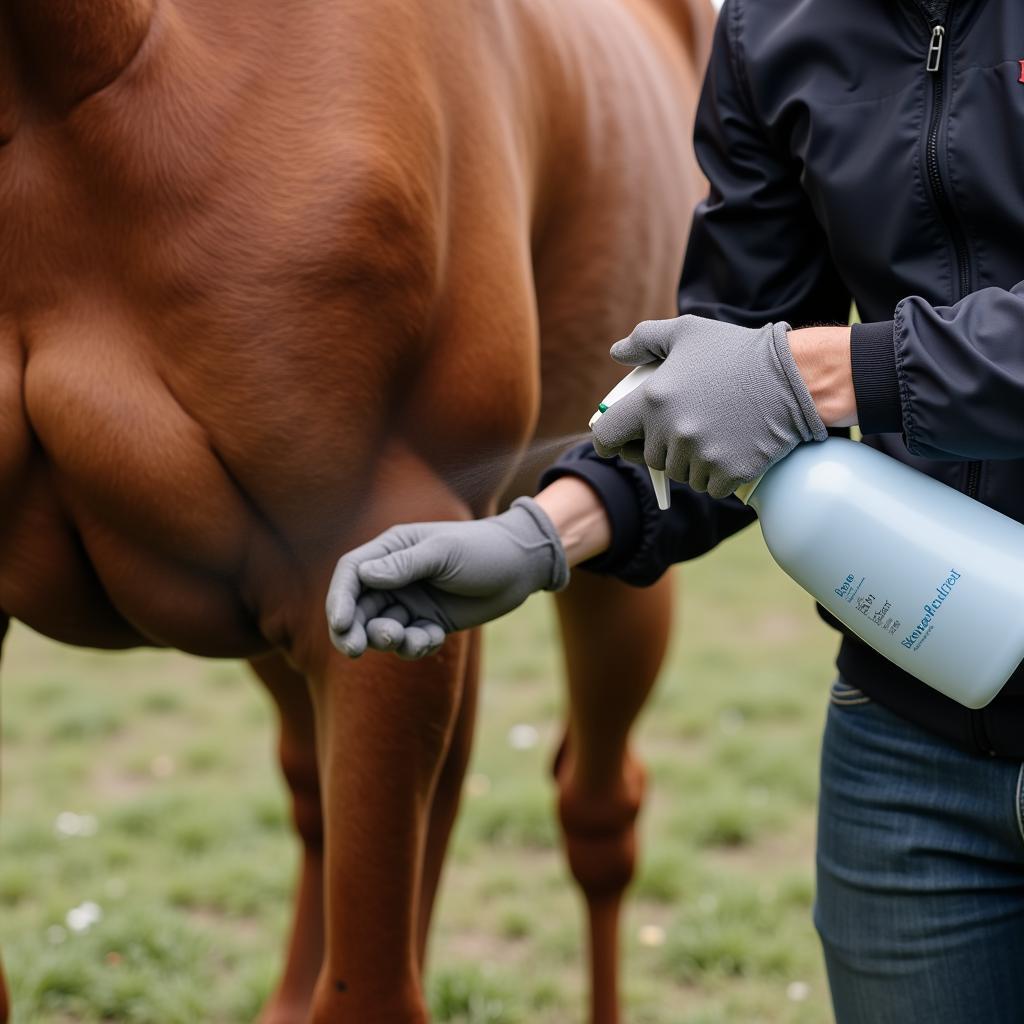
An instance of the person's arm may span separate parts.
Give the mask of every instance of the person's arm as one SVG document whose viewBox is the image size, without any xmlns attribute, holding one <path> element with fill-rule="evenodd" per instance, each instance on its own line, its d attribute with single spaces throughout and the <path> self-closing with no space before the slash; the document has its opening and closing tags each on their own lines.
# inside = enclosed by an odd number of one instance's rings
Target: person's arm
<svg viewBox="0 0 1024 1024">
<path fill-rule="evenodd" d="M 720 501 L 675 481 L 670 481 L 671 507 L 666 511 L 659 509 L 646 467 L 620 458 L 604 459 L 597 455 L 591 443 L 585 442 L 565 452 L 541 477 L 536 501 L 546 506 L 555 489 L 571 481 L 576 487 L 576 493 L 590 492 L 581 507 L 602 509 L 602 549 L 572 559 L 573 566 L 602 575 L 611 575 L 635 586 L 647 586 L 658 580 L 671 565 L 701 556 L 753 521 L 755 513 L 734 496 Z"/>
<path fill-rule="evenodd" d="M 863 434 L 902 433 L 911 454 L 938 459 L 1016 459 L 1024 455 L 1024 281 L 1010 289 L 986 288 L 970 294 L 953 306 L 934 307 L 918 296 L 908 297 L 898 305 L 894 321 L 857 325 L 851 329 L 823 328 L 794 332 L 789 336 L 794 357 L 825 422 L 831 425 L 857 424 Z"/>
<path fill-rule="evenodd" d="M 369 647 L 419 659 L 437 650 L 449 633 L 484 624 L 516 608 L 533 593 L 542 590 L 560 591 L 569 581 L 570 568 L 559 530 L 564 531 L 573 556 L 581 558 L 600 549 L 608 537 L 600 512 L 585 493 L 585 486 L 563 485 L 548 497 L 551 514 L 533 498 L 519 497 L 506 512 L 479 520 L 406 523 L 395 526 L 340 558 L 330 582 L 325 610 L 334 647 L 351 657 L 358 657 Z"/>
<path fill-rule="evenodd" d="M 852 345 L 853 378 L 861 428 L 864 433 L 902 432 L 911 453 L 929 458 L 971 460 L 1024 458 L 1024 281 L 1010 289 L 986 288 L 972 293 L 953 306 L 934 307 L 918 296 L 910 296 L 897 305 L 894 321 L 865 325 L 855 330 Z"/>
<path fill-rule="evenodd" d="M 559 590 L 567 584 L 571 566 L 607 557 L 613 548 L 613 525 L 606 506 L 592 485 L 569 473 L 544 488 L 535 499 L 519 498 L 506 513 L 479 520 L 401 524 L 345 555 L 337 565 L 327 594 L 326 613 L 333 645 L 350 657 L 358 657 L 369 648 L 394 652 L 406 658 L 420 658 L 436 651 L 449 633 L 481 625 L 511 611 L 537 590 Z M 690 526 L 675 535 L 692 543 L 700 506 L 711 500 L 690 491 L 691 508 L 680 508 L 679 523 L 690 520 Z M 744 522 L 753 515 L 736 500 Z M 720 516 L 706 519 L 706 524 L 725 522 Z M 673 534 L 661 533 L 660 544 Z"/>
<path fill-rule="evenodd" d="M 598 556 L 607 550 L 611 541 L 611 524 L 605 507 L 594 490 L 580 479 L 573 476 L 566 476 L 556 480 L 536 495 L 535 500 L 551 521 L 560 539 L 570 569 L 583 562 Z"/>
<path fill-rule="evenodd" d="M 858 423 L 858 408 L 851 359 L 851 339 L 852 331 L 850 327 L 813 327 L 789 332 L 789 345 L 795 362 L 821 418 L 827 427 L 848 427 Z"/>
</svg>

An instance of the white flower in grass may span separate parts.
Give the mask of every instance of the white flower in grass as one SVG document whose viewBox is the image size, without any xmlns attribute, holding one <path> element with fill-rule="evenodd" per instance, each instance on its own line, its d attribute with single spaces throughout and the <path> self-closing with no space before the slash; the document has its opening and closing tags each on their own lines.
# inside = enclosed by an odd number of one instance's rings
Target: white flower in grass
<svg viewBox="0 0 1024 1024">
<path fill-rule="evenodd" d="M 808 998 L 810 991 L 810 986 L 806 982 L 799 980 L 795 980 L 788 985 L 786 990 L 788 999 L 793 1002 L 803 1002 Z"/>
<path fill-rule="evenodd" d="M 99 905 L 93 901 L 86 901 L 68 911 L 66 917 L 66 924 L 71 931 L 77 933 L 84 932 L 102 919 L 102 911 Z"/>
<path fill-rule="evenodd" d="M 539 732 L 533 725 L 526 723 L 521 723 L 513 726 L 508 732 L 508 743 L 514 750 L 526 750 L 534 748 L 539 743 Z"/>
<path fill-rule="evenodd" d="M 648 924 L 642 926 L 639 930 L 638 935 L 638 939 L 641 945 L 647 947 L 659 947 L 665 944 L 666 936 L 665 929 L 656 924 Z"/>
<path fill-rule="evenodd" d="M 54 827 L 57 834 L 63 837 L 92 837 L 98 832 L 98 819 L 92 814 L 79 814 L 69 811 L 62 811 L 55 820 Z"/>
</svg>

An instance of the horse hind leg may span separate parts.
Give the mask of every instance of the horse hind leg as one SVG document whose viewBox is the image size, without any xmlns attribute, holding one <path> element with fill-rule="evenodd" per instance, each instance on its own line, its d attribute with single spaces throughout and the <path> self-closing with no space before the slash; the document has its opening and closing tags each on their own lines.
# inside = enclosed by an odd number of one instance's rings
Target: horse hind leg
<svg viewBox="0 0 1024 1024">
<path fill-rule="evenodd" d="M 292 819 L 302 845 L 302 854 L 285 969 L 277 988 L 261 1017 L 261 1024 L 300 1024 L 308 1019 L 314 991 L 324 955 L 323 887 L 323 824 L 313 708 L 305 678 L 289 666 L 281 655 L 272 655 L 251 662 L 252 669 L 265 685 L 276 705 L 280 722 L 278 748 L 280 766 L 291 795 Z"/>
<path fill-rule="evenodd" d="M 585 898 L 589 926 L 592 1024 L 619 1024 L 618 979 L 619 918 L 624 891 L 634 875 L 637 852 L 635 822 L 643 800 L 645 779 L 643 767 L 629 749 L 629 732 L 653 685 L 667 645 L 671 620 L 671 584 L 667 577 L 650 588 L 639 589 L 611 579 L 577 571 L 569 588 L 558 596 L 557 605 L 564 646 L 569 692 L 567 730 L 554 764 L 560 823 L 569 866 Z"/>
</svg>

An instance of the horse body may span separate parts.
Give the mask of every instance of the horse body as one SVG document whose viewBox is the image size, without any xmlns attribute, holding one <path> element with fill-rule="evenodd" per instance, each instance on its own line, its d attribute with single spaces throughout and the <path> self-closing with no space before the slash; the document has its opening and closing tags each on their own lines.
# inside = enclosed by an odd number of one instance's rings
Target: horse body
<svg viewBox="0 0 1024 1024">
<path fill-rule="evenodd" d="M 331 46 L 330 21 L 309 8 L 275 59 L 272 31 L 234 39 L 226 22 L 214 48 L 179 7 L 158 14 L 139 51 L 114 82 L 71 105 L 29 104 L 19 130 L 0 158 L 0 196 L 5 242 L 2 248 L 4 392 L 24 396 L 5 415 L 4 460 L 3 510 L 22 504 L 24 477 L 43 476 L 29 521 L 36 529 L 11 545 L 19 552 L 37 549 L 27 570 L 4 566 L 0 607 L 45 632 L 62 636 L 49 573 L 97 583 L 86 604 L 112 605 L 129 635 L 205 654 L 251 655 L 286 639 L 264 629 L 283 576 L 289 579 L 289 606 L 345 543 L 381 446 L 402 431 L 390 420 L 429 343 L 425 326 L 441 285 L 429 263 L 441 233 L 439 198 L 417 193 L 439 185 L 439 168 L 414 159 L 408 169 L 381 137 L 389 129 L 411 142 L 398 117 L 420 118 L 399 94 L 388 98 L 400 115 L 387 122 L 363 111 L 344 74 L 308 68 L 311 56 Z M 65 527 L 38 530 L 46 506 Z M 333 25 L 342 68 L 346 35 Z M 263 23 L 283 20 L 264 4 Z M 318 31 L 328 34 L 319 50 L 311 44 Z"/>
<path fill-rule="evenodd" d="M 653 0 L 322 3 L 5 0 L 0 7 L 0 109 L 0 610 L 63 642 L 107 648 L 159 643 L 202 655 L 250 658 L 282 709 L 282 758 L 306 852 L 289 969 L 267 1019 L 302 1019 L 312 998 L 316 1019 L 408 1022 L 423 1019 L 418 983 L 428 916 L 470 740 L 478 643 L 453 637 L 440 657 L 412 667 L 373 657 L 351 665 L 329 647 L 321 605 L 337 555 L 397 520 L 478 516 L 526 485 L 537 465 L 517 457 L 532 440 L 576 431 L 617 370 L 603 357 L 608 343 L 643 318 L 670 314 L 687 219 L 700 187 L 687 140 L 699 57 L 711 18 L 704 6 Z M 607 727 L 622 736 L 595 745 L 603 730 L 577 720 L 575 777 L 600 770 L 592 797 L 620 777 L 629 712 Z M 582 622 L 602 590 L 566 599 L 570 620 Z M 467 475 L 459 469 L 486 453 L 502 453 L 488 472 Z M 612 584 L 603 600 L 636 602 Z M 673 28 L 661 7 L 687 16 Z"/>
</svg>

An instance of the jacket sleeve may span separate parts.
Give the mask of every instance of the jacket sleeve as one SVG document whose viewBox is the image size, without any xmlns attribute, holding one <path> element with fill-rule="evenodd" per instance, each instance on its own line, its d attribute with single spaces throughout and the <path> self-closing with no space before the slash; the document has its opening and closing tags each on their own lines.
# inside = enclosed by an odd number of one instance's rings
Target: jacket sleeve
<svg viewBox="0 0 1024 1024">
<path fill-rule="evenodd" d="M 613 575 L 635 586 L 646 586 L 656 581 L 670 565 L 699 556 L 754 520 L 755 514 L 735 497 L 717 500 L 674 481 L 670 481 L 672 504 L 668 511 L 659 510 L 646 468 L 625 460 L 600 458 L 588 441 L 570 450 L 542 475 L 541 486 L 546 486 L 560 477 L 572 475 L 588 483 L 603 503 L 611 526 L 611 545 L 603 554 L 582 564 L 581 568 L 607 575 Z"/>
<path fill-rule="evenodd" d="M 697 157 L 711 188 L 694 213 L 680 286 L 679 311 L 753 327 L 781 320 L 796 326 L 811 323 L 848 321 L 850 298 L 831 262 L 827 243 L 800 185 L 799 167 L 776 146 L 757 118 L 743 67 L 741 6 L 734 0 L 727 0 L 720 15 L 697 114 L 694 139 Z M 621 460 L 601 460 L 588 442 L 570 451 L 542 476 L 542 486 L 567 473 L 582 478 L 595 490 L 608 512 L 612 528 L 611 548 L 583 567 L 641 585 L 653 583 L 670 564 L 699 556 L 754 520 L 754 513 L 735 498 L 716 500 L 673 481 L 671 510 L 658 509 L 646 468 Z"/>
<path fill-rule="evenodd" d="M 987 288 L 974 292 L 953 306 L 933 307 L 917 295 L 906 298 L 897 305 L 894 321 L 865 325 L 853 334 L 852 364 L 860 427 L 864 433 L 902 432 L 911 453 L 928 458 L 971 460 L 1024 458 L 1024 285 L 1023 281 L 1010 289 Z"/>
</svg>

